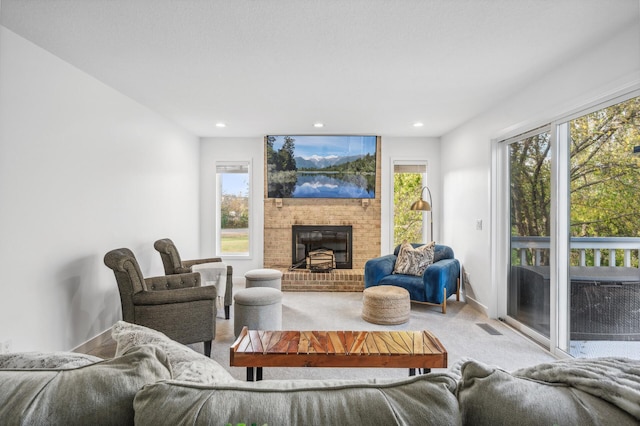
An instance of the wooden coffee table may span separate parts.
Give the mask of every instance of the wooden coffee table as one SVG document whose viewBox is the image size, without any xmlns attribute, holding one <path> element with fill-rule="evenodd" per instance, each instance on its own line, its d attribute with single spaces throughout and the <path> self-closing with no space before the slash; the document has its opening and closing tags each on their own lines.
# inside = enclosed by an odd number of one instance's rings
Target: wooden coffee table
<svg viewBox="0 0 640 426">
<path fill-rule="evenodd" d="M 409 368 L 409 374 L 414 375 L 416 369 L 422 369 L 426 373 L 432 368 L 447 368 L 447 353 L 440 341 L 428 331 L 275 331 L 249 330 L 244 326 L 239 336 L 230 348 L 230 366 L 247 367 L 247 381 L 254 381 L 254 368 L 256 380 L 262 380 L 262 367 L 348 367 Z"/>
</svg>

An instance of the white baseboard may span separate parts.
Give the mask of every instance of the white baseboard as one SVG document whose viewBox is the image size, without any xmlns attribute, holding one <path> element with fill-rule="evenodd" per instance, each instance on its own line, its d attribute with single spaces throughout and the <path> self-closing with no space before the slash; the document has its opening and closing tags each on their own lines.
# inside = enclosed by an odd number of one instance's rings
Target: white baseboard
<svg viewBox="0 0 640 426">
<path fill-rule="evenodd" d="M 72 350 L 72 352 L 83 353 L 89 353 L 95 349 L 103 345 L 111 340 L 111 328 L 108 329 L 82 344 Z"/>
<path fill-rule="evenodd" d="M 488 311 L 488 307 L 482 304 L 475 299 L 467 295 L 465 295 L 465 301 L 471 306 L 478 311 L 482 313 L 486 316 L 489 317 Z"/>
</svg>

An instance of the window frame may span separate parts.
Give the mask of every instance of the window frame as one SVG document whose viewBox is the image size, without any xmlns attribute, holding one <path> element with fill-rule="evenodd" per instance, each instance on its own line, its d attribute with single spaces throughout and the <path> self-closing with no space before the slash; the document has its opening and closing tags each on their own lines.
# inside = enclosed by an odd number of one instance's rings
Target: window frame
<svg viewBox="0 0 640 426">
<path fill-rule="evenodd" d="M 424 166 L 425 170 L 422 177 L 421 190 L 424 186 L 428 186 L 428 176 L 429 164 L 428 160 L 424 159 L 391 158 L 390 171 L 390 189 L 389 216 L 390 220 L 389 235 L 389 245 L 388 249 L 391 253 L 395 248 L 395 202 L 395 166 Z M 429 215 L 433 215 L 433 211 L 429 212 L 422 212 L 422 229 L 423 241 L 427 242 L 433 240 L 433 236 L 429 236 Z M 421 196 L 421 192 L 416 195 L 415 202 Z"/>
<path fill-rule="evenodd" d="M 214 165 L 215 194 L 215 212 L 214 235 L 214 252 L 216 256 L 224 259 L 237 259 L 248 260 L 252 259 L 254 254 L 253 245 L 253 230 L 255 221 L 253 209 L 253 188 L 252 173 L 253 167 L 252 160 L 226 160 L 224 161 L 216 161 Z M 247 207 L 249 216 L 248 221 L 248 251 L 245 253 L 238 253 L 228 254 L 222 253 L 221 246 L 221 237 L 222 231 L 221 227 L 222 189 L 222 180 L 218 171 L 219 166 L 223 167 L 236 166 L 246 167 L 247 171 L 248 191 L 247 190 L 248 203 Z"/>
</svg>

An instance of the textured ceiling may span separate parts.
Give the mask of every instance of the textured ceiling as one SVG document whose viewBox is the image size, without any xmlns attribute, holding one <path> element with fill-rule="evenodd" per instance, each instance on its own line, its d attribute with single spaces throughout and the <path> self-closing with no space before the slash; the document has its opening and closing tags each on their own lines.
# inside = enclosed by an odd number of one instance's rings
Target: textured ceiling
<svg viewBox="0 0 640 426">
<path fill-rule="evenodd" d="M 639 0 L 203 0 L 29 0 L 1 0 L 0 22 L 4 26 L 124 94 L 200 136 L 260 136 L 265 134 L 360 133 L 400 136 L 440 136 L 477 115 L 565 61 L 640 19 Z M 312 125 L 319 120 L 326 126 L 318 131 Z M 425 123 L 421 129 L 411 126 L 416 120 Z M 216 128 L 216 122 L 226 122 L 227 128 Z"/>
</svg>

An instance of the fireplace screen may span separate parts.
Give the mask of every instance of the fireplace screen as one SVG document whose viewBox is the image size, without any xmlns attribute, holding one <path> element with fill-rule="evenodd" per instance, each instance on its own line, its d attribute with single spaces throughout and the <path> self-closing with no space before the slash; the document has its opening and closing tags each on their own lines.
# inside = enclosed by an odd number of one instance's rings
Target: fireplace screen
<svg viewBox="0 0 640 426">
<path fill-rule="evenodd" d="M 309 269 L 313 271 L 327 271 L 333 269 L 352 269 L 352 226 L 310 226 L 294 225 L 292 229 L 292 264 L 295 269 Z"/>
</svg>

